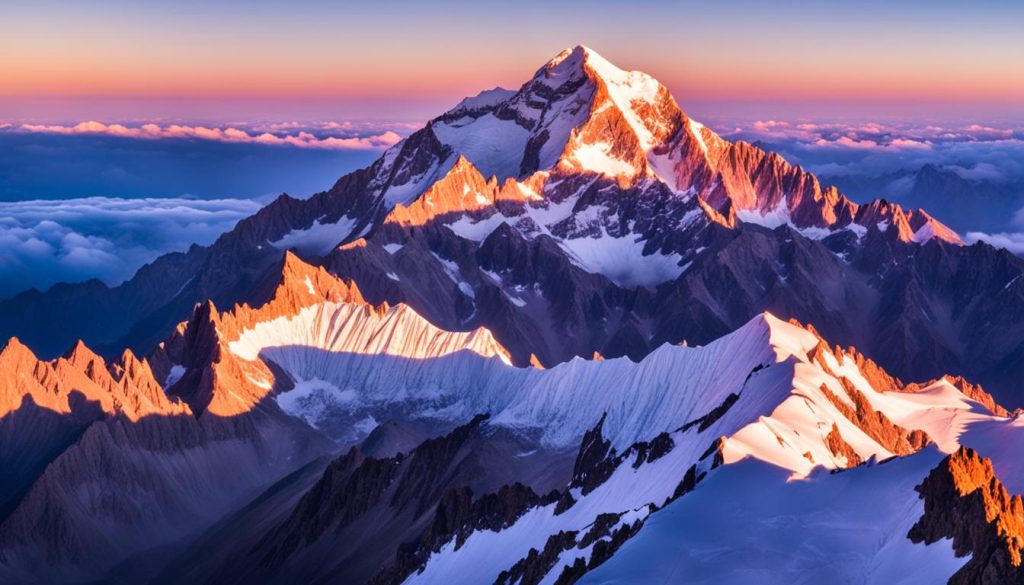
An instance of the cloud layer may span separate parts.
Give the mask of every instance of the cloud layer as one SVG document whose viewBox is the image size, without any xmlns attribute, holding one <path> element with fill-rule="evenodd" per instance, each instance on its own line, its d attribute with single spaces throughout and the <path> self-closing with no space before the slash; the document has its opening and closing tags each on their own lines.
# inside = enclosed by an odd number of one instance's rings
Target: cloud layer
<svg viewBox="0 0 1024 585">
<path fill-rule="evenodd" d="M 1013 253 L 1019 255 L 1024 255 L 1024 233 L 1020 232 L 1009 232 L 988 234 L 981 232 L 968 232 L 964 238 L 965 241 L 972 244 L 978 241 L 983 241 L 993 246 L 1000 248 L 1004 248 Z"/>
<path fill-rule="evenodd" d="M 1010 125 L 1003 127 L 974 123 L 966 124 L 895 122 L 836 122 L 760 120 L 722 129 L 722 135 L 728 138 L 759 142 L 823 176 L 863 175 L 867 176 L 906 170 L 916 170 L 926 164 L 940 165 L 955 170 L 965 178 L 996 181 L 1014 181 L 1024 178 L 1024 125 Z"/>
<path fill-rule="evenodd" d="M 98 278 L 110 284 L 116 284 L 130 277 L 139 267 L 166 252 L 185 250 L 191 243 L 208 244 L 225 231 L 231 229 L 238 220 L 254 213 L 261 206 L 256 201 L 241 199 L 195 200 L 187 199 L 125 199 L 94 197 L 80 199 L 49 201 L 25 201 L 0 203 L 0 299 L 29 288 L 45 289 L 57 282 L 71 282 Z"/>
<path fill-rule="evenodd" d="M 145 122 L 112 124 L 91 121 L 70 125 L 50 125 L 4 122 L 0 127 L 0 299 L 30 288 L 46 289 L 58 282 L 77 282 L 95 277 L 114 285 L 130 277 L 139 267 L 166 252 L 184 250 L 193 243 L 207 244 L 282 191 L 301 198 L 330 187 L 339 177 L 378 158 L 381 150 L 399 141 L 409 129 L 405 124 L 344 122 L 304 123 L 295 122 L 237 123 L 210 126 Z"/>
<path fill-rule="evenodd" d="M 344 150 L 380 150 L 393 145 L 401 140 L 402 136 L 390 129 L 377 134 L 340 136 L 330 135 L 319 136 L 304 129 L 297 129 L 298 125 L 294 126 L 274 125 L 274 129 L 260 132 L 229 126 L 224 128 L 173 124 L 163 126 L 153 123 L 148 123 L 137 126 L 128 126 L 121 124 L 107 124 L 95 121 L 85 121 L 71 126 L 60 125 L 21 124 L 16 127 L 8 124 L 8 130 L 12 128 L 22 132 L 70 135 L 102 135 L 140 139 L 194 139 L 233 143 L 251 143 L 269 145 Z M 335 130 L 346 129 L 342 125 L 323 126 Z M 295 131 L 291 133 L 282 132 L 285 128 Z"/>
</svg>

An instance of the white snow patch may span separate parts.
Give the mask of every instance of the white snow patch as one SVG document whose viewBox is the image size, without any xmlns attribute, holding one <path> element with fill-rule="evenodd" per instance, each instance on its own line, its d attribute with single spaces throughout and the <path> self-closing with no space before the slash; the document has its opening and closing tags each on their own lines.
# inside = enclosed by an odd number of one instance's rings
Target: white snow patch
<svg viewBox="0 0 1024 585">
<path fill-rule="evenodd" d="M 690 118 L 688 121 L 688 125 L 691 132 L 698 144 L 704 154 L 708 155 L 708 147 L 703 137 L 702 132 L 704 125 Z"/>
<path fill-rule="evenodd" d="M 270 244 L 279 249 L 296 249 L 305 254 L 310 254 L 322 256 L 326 254 L 350 235 L 356 224 L 356 218 L 342 217 L 338 222 L 325 224 L 321 223 L 322 217 L 315 221 L 310 227 L 303 229 L 294 229 L 280 239 Z"/>
<path fill-rule="evenodd" d="M 173 364 L 162 387 L 166 390 L 176 383 L 183 377 L 187 370 L 183 365 Z"/>
<path fill-rule="evenodd" d="M 466 296 L 470 298 L 475 298 L 475 292 L 471 285 L 463 281 L 459 281 L 458 286 L 459 290 Z"/>
<path fill-rule="evenodd" d="M 302 419 L 315 428 L 327 412 L 341 405 L 353 402 L 357 397 L 357 393 L 351 389 L 341 390 L 336 386 L 324 380 L 314 378 L 297 382 L 293 389 L 277 395 L 276 400 L 279 407 L 287 413 Z"/>
<path fill-rule="evenodd" d="M 913 234 L 912 239 L 915 243 L 921 244 L 926 242 L 937 235 L 932 222 L 926 222 Z"/>
<path fill-rule="evenodd" d="M 682 258 L 678 253 L 664 254 L 657 252 L 647 255 L 643 254 L 644 242 L 637 237 L 632 235 L 619 238 L 613 237 L 604 232 L 602 236 L 595 238 L 583 237 L 560 240 L 559 244 L 567 252 L 574 263 L 587 272 L 604 275 L 617 284 L 632 287 L 653 287 L 659 284 L 679 277 L 685 269 L 679 265 Z"/>
<path fill-rule="evenodd" d="M 745 223 L 750 223 L 763 226 L 769 229 L 774 229 L 783 225 L 792 225 L 790 216 L 785 197 L 783 197 L 773 209 L 764 212 L 754 209 L 737 209 L 736 214 L 738 219 Z"/>
<path fill-rule="evenodd" d="M 475 221 L 469 217 L 464 215 L 454 222 L 445 226 L 459 236 L 472 241 L 481 242 L 501 224 L 506 222 L 507 218 L 498 212 L 486 218 L 478 221 Z"/>
<path fill-rule="evenodd" d="M 486 177 L 493 175 L 501 179 L 518 176 L 530 132 L 511 120 L 502 120 L 489 113 L 478 118 L 465 117 L 450 123 L 437 123 L 432 126 L 433 132 L 441 142 L 452 147 L 455 152 L 464 156 Z"/>
<path fill-rule="evenodd" d="M 526 301 L 519 297 L 511 294 L 504 290 L 503 292 L 506 298 L 516 306 L 521 308 L 527 305 Z"/>
<path fill-rule="evenodd" d="M 380 423 L 371 415 L 367 415 L 366 417 L 356 422 L 354 425 L 355 430 L 361 435 L 367 435 L 375 429 Z"/>
<path fill-rule="evenodd" d="M 611 155 L 611 145 L 603 142 L 592 144 L 578 143 L 571 154 L 579 164 L 581 169 L 611 177 L 622 176 L 631 177 L 637 173 L 633 165 Z"/>
<path fill-rule="evenodd" d="M 461 281 L 461 276 L 458 264 L 453 261 L 444 258 L 432 251 L 432 256 L 437 260 L 451 280 L 457 283 Z"/>
</svg>

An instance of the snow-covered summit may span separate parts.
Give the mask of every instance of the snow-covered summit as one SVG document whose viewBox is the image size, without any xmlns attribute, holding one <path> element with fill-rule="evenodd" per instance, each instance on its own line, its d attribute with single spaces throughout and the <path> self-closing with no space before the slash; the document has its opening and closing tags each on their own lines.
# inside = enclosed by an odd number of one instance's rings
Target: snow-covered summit
<svg viewBox="0 0 1024 585">
<path fill-rule="evenodd" d="M 516 91 L 496 88 L 467 99 L 385 153 L 372 186 L 382 194 L 388 206 L 412 204 L 437 181 L 444 179 L 461 156 L 487 178 L 493 177 L 499 186 L 512 179 L 536 195 L 533 207 L 562 201 L 578 187 L 580 178 L 612 181 L 621 188 L 647 192 L 658 182 L 681 199 L 696 196 L 709 220 L 732 227 L 741 222 L 768 224 L 775 218 L 819 239 L 846 228 L 858 235 L 877 227 L 879 212 L 900 225 L 891 234 L 908 243 L 921 243 L 933 238 L 960 243 L 956 234 L 929 216 L 917 216 L 884 202 L 881 211 L 852 202 L 832 188 L 824 188 L 813 175 L 775 155 L 743 142 L 730 143 L 684 113 L 665 86 L 641 71 L 624 71 L 587 46 L 579 45 L 557 54 Z M 668 224 L 662 229 L 669 232 L 679 226 Z"/>
<path fill-rule="evenodd" d="M 515 91 L 499 87 L 496 87 L 491 89 L 482 91 L 477 95 L 465 98 L 458 103 L 450 112 L 471 111 L 492 107 L 508 99 L 514 95 Z"/>
</svg>

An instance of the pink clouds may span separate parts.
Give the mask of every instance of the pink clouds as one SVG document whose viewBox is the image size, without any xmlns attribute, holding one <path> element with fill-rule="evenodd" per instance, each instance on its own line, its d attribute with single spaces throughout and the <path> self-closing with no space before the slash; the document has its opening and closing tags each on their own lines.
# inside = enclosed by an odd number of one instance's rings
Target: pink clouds
<svg viewBox="0 0 1024 585">
<path fill-rule="evenodd" d="M 1024 133 L 1020 127 L 1000 128 L 979 124 L 941 126 L 936 124 L 918 125 L 905 123 L 858 122 L 854 123 L 768 120 L 757 120 L 745 126 L 723 131 L 722 135 L 728 137 L 740 137 L 749 140 L 784 141 L 825 148 L 833 147 L 852 149 L 907 149 L 926 150 L 941 142 L 990 142 L 1006 140 L 1020 140 Z"/>
<path fill-rule="evenodd" d="M 814 144 L 821 146 L 835 146 L 848 148 L 865 149 L 873 149 L 879 146 L 878 142 L 866 139 L 860 140 L 847 136 L 842 136 L 833 141 L 820 138 L 814 141 Z"/>
<path fill-rule="evenodd" d="M 72 126 L 56 125 L 21 124 L 17 129 L 26 132 L 70 135 L 81 134 L 103 135 L 141 139 L 181 138 L 237 143 L 254 143 L 272 145 L 284 145 L 302 148 L 312 148 L 346 150 L 371 150 L 384 149 L 400 141 L 402 137 L 396 132 L 389 130 L 370 135 L 344 136 L 327 136 L 321 137 L 304 130 L 293 133 L 251 132 L 233 127 L 222 128 L 173 124 L 165 126 L 149 123 L 138 126 L 127 126 L 120 124 L 108 124 L 89 120 Z M 295 123 L 288 128 L 298 128 Z M 339 130 L 345 127 L 335 124 Z"/>
<path fill-rule="evenodd" d="M 967 180 L 1009 182 L 1024 180 L 1024 124 L 1010 124 L 1000 127 L 991 124 L 900 121 L 867 121 L 759 120 L 735 127 L 735 123 L 729 123 L 721 133 L 726 138 L 756 142 L 826 177 L 858 175 L 873 176 L 905 170 L 915 171 L 926 164 L 949 168 Z"/>
</svg>

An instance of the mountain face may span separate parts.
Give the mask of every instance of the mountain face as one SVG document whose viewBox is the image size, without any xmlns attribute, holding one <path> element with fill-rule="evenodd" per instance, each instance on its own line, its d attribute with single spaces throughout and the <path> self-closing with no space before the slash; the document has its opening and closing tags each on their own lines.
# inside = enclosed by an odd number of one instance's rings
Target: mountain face
<svg viewBox="0 0 1024 585">
<path fill-rule="evenodd" d="M 118 288 L 89 283 L 24 294 L 0 304 L 0 329 L 16 333 L 0 354 L 0 583 L 548 583 L 748 582 L 996 583 L 1020 579 L 1023 475 L 1017 466 L 1022 423 L 1014 406 L 1024 365 L 1024 260 L 984 244 L 969 245 L 930 215 L 882 200 L 859 205 L 771 152 L 722 139 L 684 114 L 666 89 L 646 74 L 622 71 L 583 46 L 558 54 L 517 91 L 495 89 L 467 99 L 324 192 L 302 202 L 284 195 L 210 245 L 160 258 Z"/>
</svg>

